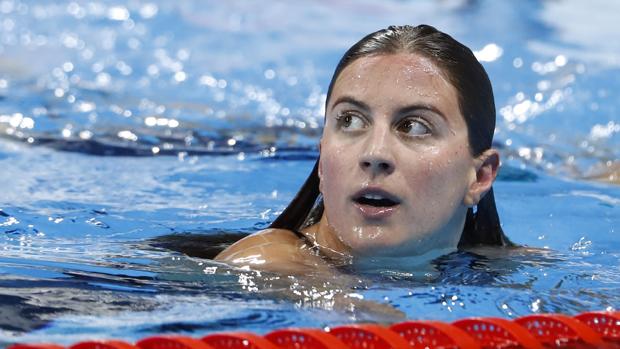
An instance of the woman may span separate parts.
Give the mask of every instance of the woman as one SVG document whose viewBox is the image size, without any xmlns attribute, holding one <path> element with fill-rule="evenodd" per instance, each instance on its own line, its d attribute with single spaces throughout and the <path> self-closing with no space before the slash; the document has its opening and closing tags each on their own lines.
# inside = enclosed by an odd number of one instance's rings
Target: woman
<svg viewBox="0 0 620 349">
<path fill-rule="evenodd" d="M 491 84 L 486 73 L 471 51 L 448 35 L 426 25 L 414 26 L 393 26 L 366 36 L 347 51 L 337 66 L 327 93 L 324 131 L 320 143 L 320 156 L 311 174 L 293 201 L 267 229 L 242 239 L 219 254 L 215 259 L 233 265 L 279 272 L 302 272 L 344 264 L 370 256 L 434 256 L 455 250 L 482 245 L 510 246 L 500 227 L 492 189 L 500 162 L 498 152 L 491 147 L 495 124 L 495 108 Z"/>
</svg>

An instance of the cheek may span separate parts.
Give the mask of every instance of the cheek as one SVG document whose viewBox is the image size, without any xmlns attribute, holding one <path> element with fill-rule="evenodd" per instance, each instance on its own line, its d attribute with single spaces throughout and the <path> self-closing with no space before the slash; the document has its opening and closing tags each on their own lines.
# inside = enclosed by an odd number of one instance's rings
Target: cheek
<svg viewBox="0 0 620 349">
<path fill-rule="evenodd" d="M 419 160 L 419 165 L 415 168 L 411 168 L 407 176 L 409 179 L 410 186 L 419 200 L 413 201 L 421 203 L 430 210 L 437 212 L 437 208 L 456 205 L 463 199 L 468 182 L 470 161 L 468 159 L 468 149 L 460 150 L 429 152 Z"/>
<path fill-rule="evenodd" d="M 323 147 L 320 157 L 320 167 L 321 171 L 320 182 L 320 188 L 324 198 L 326 193 L 331 193 L 338 190 L 341 186 L 339 183 L 341 176 L 337 174 L 343 173 L 345 166 L 345 161 L 343 161 L 343 156 L 347 156 L 341 149 L 332 147 Z"/>
<path fill-rule="evenodd" d="M 352 142 L 345 139 L 339 139 L 337 136 L 330 133 L 325 135 L 321 144 L 320 154 L 322 171 L 324 176 L 328 179 L 335 178 L 332 176 L 328 176 L 336 174 L 339 178 L 338 174 L 342 175 L 342 169 L 352 169 L 357 162 L 357 157 L 359 154 L 359 150 L 355 143 Z"/>
</svg>

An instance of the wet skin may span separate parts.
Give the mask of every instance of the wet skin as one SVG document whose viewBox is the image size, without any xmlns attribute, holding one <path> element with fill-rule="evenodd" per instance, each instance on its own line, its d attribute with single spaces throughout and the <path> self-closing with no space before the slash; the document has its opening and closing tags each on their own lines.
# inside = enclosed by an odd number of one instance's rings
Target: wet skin
<svg viewBox="0 0 620 349">
<path fill-rule="evenodd" d="M 287 231 L 270 229 L 248 237 L 218 255 L 215 259 L 237 265 L 248 265 L 266 270 L 292 269 L 291 262 L 286 267 L 276 265 L 286 260 L 316 268 L 327 259 L 342 261 L 365 256 L 412 256 L 428 254 L 437 251 L 445 252 L 456 249 L 464 224 L 467 208 L 476 204 L 489 189 L 495 177 L 499 161 L 497 152 L 491 149 L 476 157 L 471 154 L 465 121 L 460 111 L 457 92 L 431 60 L 419 55 L 404 53 L 360 58 L 346 67 L 336 81 L 326 109 L 326 121 L 320 145 L 319 175 L 325 210 L 320 222 L 302 231 L 316 247 L 311 248 Z"/>
</svg>

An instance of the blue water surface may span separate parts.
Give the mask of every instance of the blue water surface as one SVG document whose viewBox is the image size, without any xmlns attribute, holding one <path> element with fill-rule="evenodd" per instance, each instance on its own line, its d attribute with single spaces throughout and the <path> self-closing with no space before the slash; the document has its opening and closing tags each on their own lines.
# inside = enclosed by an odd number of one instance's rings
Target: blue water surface
<svg viewBox="0 0 620 349">
<path fill-rule="evenodd" d="M 363 35 L 392 24 L 433 24 L 471 47 L 489 72 L 495 91 L 498 114 L 496 145 L 503 155 L 503 168 L 494 189 L 505 232 L 514 242 L 536 248 L 535 252 L 451 254 L 424 266 L 405 263 L 398 269 L 377 268 L 350 273 L 359 279 L 359 286 L 345 291 L 404 312 L 407 317 L 448 321 L 475 315 L 513 318 L 531 313 L 556 312 L 571 314 L 593 310 L 618 309 L 620 302 L 620 212 L 619 163 L 620 43 L 614 36 L 619 4 L 603 1 L 353 1 L 255 2 L 233 1 L 36 1 L 0 0 L 0 163 L 2 186 L 0 197 L 0 344 L 41 341 L 69 344 L 96 337 L 135 340 L 158 332 L 200 336 L 214 331 L 247 330 L 263 333 L 287 326 L 321 327 L 359 321 L 387 321 L 380 309 L 342 310 L 329 304 L 330 288 L 315 290 L 281 277 L 229 270 L 208 260 L 151 242 L 167 235 L 182 240 L 229 231 L 247 233 L 266 227 L 284 208 L 310 172 L 316 158 L 327 85 L 340 55 Z"/>
</svg>

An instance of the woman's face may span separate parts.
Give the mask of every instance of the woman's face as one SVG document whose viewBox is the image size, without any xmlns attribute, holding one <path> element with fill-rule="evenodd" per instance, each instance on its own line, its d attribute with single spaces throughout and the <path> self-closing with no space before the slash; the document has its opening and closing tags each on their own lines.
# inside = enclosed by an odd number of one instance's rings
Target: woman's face
<svg viewBox="0 0 620 349">
<path fill-rule="evenodd" d="M 443 77 L 439 68 L 430 60 L 419 55 L 403 53 L 360 58 L 346 67 L 336 81 L 326 111 L 326 122 L 321 143 L 319 175 L 329 230 L 356 255 L 416 255 L 425 253 L 437 248 L 456 248 L 462 231 L 468 205 L 468 194 L 476 178 L 476 165 L 469 149 L 467 128 L 459 107 L 456 89 Z"/>
</svg>

